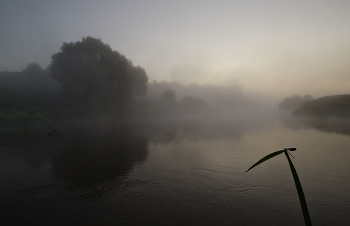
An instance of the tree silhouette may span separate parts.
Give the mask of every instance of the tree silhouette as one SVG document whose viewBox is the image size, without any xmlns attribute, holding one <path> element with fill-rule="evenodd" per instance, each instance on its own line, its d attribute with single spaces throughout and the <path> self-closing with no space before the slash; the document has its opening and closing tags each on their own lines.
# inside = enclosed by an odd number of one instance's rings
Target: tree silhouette
<svg viewBox="0 0 350 226">
<path fill-rule="evenodd" d="M 197 98 L 196 98 L 192 96 L 184 96 L 181 101 L 181 105 L 182 109 L 183 109 L 190 112 L 201 112 L 208 109 L 208 104 L 204 100 Z"/>
<path fill-rule="evenodd" d="M 64 43 L 61 47 L 61 51 L 52 55 L 51 63 L 49 67 L 51 76 L 61 84 L 61 87 L 68 98 L 70 106 L 73 106 L 78 109 L 90 112 L 107 112 L 113 110 L 123 109 L 130 101 L 133 94 L 140 95 L 144 95 L 147 90 L 146 86 L 148 78 L 144 69 L 140 67 L 134 67 L 131 61 L 126 58 L 117 51 L 113 51 L 109 45 L 104 43 L 99 39 L 88 36 L 77 42 L 73 43 Z"/>
<path fill-rule="evenodd" d="M 19 72 L 0 72 L 0 108 L 7 108 L 21 110 L 28 110 L 29 106 L 42 108 L 49 107 L 57 107 L 56 97 L 59 91 L 59 84 L 53 79 L 49 75 L 48 70 L 44 69 L 37 63 L 29 63 L 26 68 Z"/>
<path fill-rule="evenodd" d="M 161 104 L 170 105 L 175 105 L 176 103 L 176 95 L 175 91 L 171 89 L 168 89 L 164 91 L 160 97 L 159 101 Z"/>
<path fill-rule="evenodd" d="M 310 95 L 306 95 L 302 97 L 299 95 L 292 95 L 294 96 L 284 98 L 282 102 L 278 106 L 280 110 L 289 111 L 294 111 L 299 108 L 302 104 L 308 101 L 313 100 L 312 96 Z"/>
</svg>

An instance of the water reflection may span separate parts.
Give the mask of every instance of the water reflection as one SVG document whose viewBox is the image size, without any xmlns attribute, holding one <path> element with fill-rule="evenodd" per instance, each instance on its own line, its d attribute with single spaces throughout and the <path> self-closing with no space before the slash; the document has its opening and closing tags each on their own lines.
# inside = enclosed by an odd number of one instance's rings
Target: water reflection
<svg viewBox="0 0 350 226">
<path fill-rule="evenodd" d="M 313 119 L 309 119 L 301 118 L 300 120 L 303 125 L 307 128 L 313 128 L 317 130 L 322 131 L 329 133 L 333 133 L 346 135 L 350 135 L 350 121 L 348 120 L 334 119 L 319 119 L 317 118 Z"/>
<path fill-rule="evenodd" d="M 292 130 L 298 131 L 296 130 L 301 130 L 303 129 L 303 125 L 297 117 L 294 117 L 290 115 L 280 115 L 279 119 L 282 124 L 287 128 L 294 129 Z"/>
<path fill-rule="evenodd" d="M 243 172 L 263 155 L 279 148 L 296 146 L 298 150 L 294 160 L 307 200 L 314 225 L 348 225 L 349 199 L 347 185 L 349 181 L 349 137 L 319 132 L 302 124 L 294 118 L 300 127 L 289 123 L 295 130 L 285 128 L 274 122 L 262 122 L 254 125 L 235 121 L 227 122 L 195 122 L 137 123 L 125 126 L 80 126 L 73 130 L 61 127 L 66 135 L 56 146 L 49 142 L 46 129 L 39 138 L 40 143 L 31 145 L 29 141 L 24 145 L 8 145 L 16 139 L 7 134 L 0 136 L 0 141 L 4 143 L 0 148 L 0 198 L 4 221 L 10 224 L 23 225 L 27 224 L 40 225 L 56 224 L 63 225 L 149 225 L 233 225 L 301 225 L 303 221 L 297 194 L 289 195 L 296 190 L 286 162 L 277 158 L 262 166 L 251 174 Z M 142 161 L 142 167 L 136 167 Z"/>
<path fill-rule="evenodd" d="M 56 153 L 56 147 L 52 144 L 48 138 L 45 130 L 39 130 L 34 132 L 30 131 L 29 136 L 23 135 L 22 131 L 2 131 L 0 134 L 0 159 L 10 162 L 12 161 L 21 160 L 28 168 L 32 170 L 36 170 L 40 171 L 46 163 L 49 163 L 52 158 Z"/>
<path fill-rule="evenodd" d="M 92 126 L 85 126 L 78 129 L 71 130 L 69 135 L 64 140 L 60 146 L 60 153 L 52 160 L 52 171 L 55 178 L 71 183 L 73 186 L 82 188 L 93 186 L 114 178 L 125 175 L 138 163 L 145 161 L 148 155 L 148 140 L 143 134 L 135 135 L 125 126 L 116 126 L 105 128 L 100 128 Z"/>
<path fill-rule="evenodd" d="M 290 128 L 294 130 L 309 129 L 316 129 L 316 130 L 325 132 L 346 135 L 350 135 L 350 121 L 349 119 L 327 118 L 316 118 L 304 117 L 287 116 L 279 118 L 282 123 L 286 128 Z"/>
<path fill-rule="evenodd" d="M 249 125 L 244 124 L 235 122 L 198 122 L 180 121 L 178 122 L 172 122 L 144 125 L 146 127 L 147 135 L 152 143 L 157 144 L 161 144 L 172 143 L 181 141 L 185 140 L 189 141 L 210 140 L 222 139 L 223 138 L 237 139 L 241 138 L 246 130 L 250 129 Z"/>
</svg>

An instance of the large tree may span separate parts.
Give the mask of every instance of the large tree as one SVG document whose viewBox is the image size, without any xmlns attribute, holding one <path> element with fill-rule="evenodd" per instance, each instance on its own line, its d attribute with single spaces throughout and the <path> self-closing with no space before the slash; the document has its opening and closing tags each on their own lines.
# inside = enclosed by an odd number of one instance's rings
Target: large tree
<svg viewBox="0 0 350 226">
<path fill-rule="evenodd" d="M 130 102 L 133 95 L 144 95 L 147 90 L 146 86 L 148 78 L 144 69 L 138 66 L 134 67 L 131 61 L 126 58 L 117 51 L 113 51 L 109 45 L 104 43 L 99 39 L 91 37 L 85 37 L 80 41 L 73 43 L 64 43 L 61 47 L 61 51 L 52 55 L 51 64 L 49 65 L 51 76 L 60 83 L 62 89 L 69 98 L 69 103 L 79 109 L 86 111 L 97 111 L 101 112 L 109 111 L 113 109 L 120 109 Z"/>
</svg>

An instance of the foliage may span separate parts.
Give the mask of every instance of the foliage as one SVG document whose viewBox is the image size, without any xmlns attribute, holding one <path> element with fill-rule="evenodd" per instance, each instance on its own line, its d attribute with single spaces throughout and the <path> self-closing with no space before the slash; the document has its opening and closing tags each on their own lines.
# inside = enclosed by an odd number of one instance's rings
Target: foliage
<svg viewBox="0 0 350 226">
<path fill-rule="evenodd" d="M 30 63 L 25 69 L 19 72 L 8 72 L 4 71 L 0 73 L 0 122 L 1 126 L 5 126 L 16 125 L 26 117 L 31 117 L 34 122 L 44 121 L 54 116 L 60 106 L 59 93 L 60 91 L 58 83 L 51 78 L 47 70 L 41 68 L 39 64 L 35 63 Z"/>
<path fill-rule="evenodd" d="M 189 112 L 193 112 L 197 113 L 208 109 L 208 105 L 207 102 L 201 99 L 191 96 L 184 96 L 181 101 L 181 105 L 182 109 Z"/>
<path fill-rule="evenodd" d="M 130 77 L 132 93 L 135 95 L 144 96 L 147 92 L 147 86 L 148 78 L 145 71 L 142 67 L 138 66 L 134 67 L 133 66 L 129 60 L 128 68 L 128 72 Z"/>
<path fill-rule="evenodd" d="M 350 117 L 350 94 L 346 94 L 342 95 L 328 96 L 316 99 L 312 101 L 306 102 L 298 109 L 291 114 L 296 115 L 314 116 L 321 117 Z"/>
<path fill-rule="evenodd" d="M 196 97 L 190 96 L 184 96 L 181 101 L 177 101 L 177 94 L 173 89 L 168 89 L 163 91 L 159 97 L 156 100 L 148 97 L 144 98 L 135 98 L 134 102 L 136 103 L 134 107 L 134 112 L 133 112 L 135 116 L 150 117 L 157 117 L 159 120 L 159 117 L 173 117 L 178 116 L 184 118 L 187 116 L 194 116 L 199 117 L 199 113 L 202 116 L 206 115 L 208 116 L 210 112 L 210 109 L 206 101 Z"/>
<path fill-rule="evenodd" d="M 172 105 L 176 104 L 176 95 L 175 91 L 171 89 L 166 89 L 168 90 L 165 90 L 162 94 L 159 99 L 159 102 L 166 105 Z"/>
<path fill-rule="evenodd" d="M 144 95 L 147 90 L 146 85 L 148 78 L 144 69 L 140 67 L 134 67 L 131 62 L 118 52 L 112 50 L 110 46 L 104 43 L 99 39 L 91 37 L 85 37 L 80 41 L 73 43 L 64 43 L 61 47 L 61 51 L 52 55 L 52 59 L 49 68 L 52 77 L 59 82 L 67 98 L 69 105 L 86 112 L 107 112 L 125 107 L 131 100 L 133 95 Z"/>
<path fill-rule="evenodd" d="M 280 110 L 289 111 L 293 111 L 297 109 L 304 103 L 308 101 L 313 100 L 312 96 L 308 95 L 306 95 L 302 97 L 298 95 L 293 95 L 292 97 L 288 97 L 284 98 L 282 102 L 278 106 Z"/>
<path fill-rule="evenodd" d="M 244 93 L 240 87 L 232 85 L 232 86 L 201 85 L 195 84 L 197 83 L 186 85 L 175 81 L 171 82 L 163 81 L 159 82 L 155 81 L 148 83 L 148 88 L 147 97 L 153 99 L 157 99 L 163 94 L 164 90 L 171 89 L 177 94 L 177 98 L 180 100 L 186 96 L 192 96 L 206 101 L 209 106 L 216 108 L 224 107 L 228 109 L 232 108 L 233 109 L 241 108 L 247 105 L 252 104 L 253 101 Z"/>
<path fill-rule="evenodd" d="M 25 69 L 20 72 L 6 72 L 4 71 L 0 73 L 0 108 L 5 109 L 15 109 L 25 111 L 32 106 L 41 108 L 46 107 L 53 107 L 57 106 L 57 99 L 59 91 L 59 87 L 58 83 L 51 78 L 47 70 L 43 69 L 36 63 L 30 63 Z"/>
</svg>

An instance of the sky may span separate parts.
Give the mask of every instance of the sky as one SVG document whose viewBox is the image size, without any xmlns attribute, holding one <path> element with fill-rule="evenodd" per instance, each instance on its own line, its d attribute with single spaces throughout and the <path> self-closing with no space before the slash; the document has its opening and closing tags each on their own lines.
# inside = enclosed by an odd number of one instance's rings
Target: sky
<svg viewBox="0 0 350 226">
<path fill-rule="evenodd" d="M 51 55 L 59 51 L 62 43 L 80 41 L 82 37 L 91 36 L 99 38 L 132 61 L 134 65 L 139 65 L 145 69 L 150 81 L 178 81 L 185 84 L 239 85 L 245 91 L 270 94 L 281 98 L 295 94 L 300 95 L 310 94 L 315 97 L 346 93 L 350 92 L 350 0 L 292 0 L 214 0 L 210 1 L 202 0 L 117 0 L 54 0 L 0 0 L 0 71 L 16 71 L 24 69 L 30 62 L 37 62 L 44 68 L 50 64 Z"/>
</svg>

